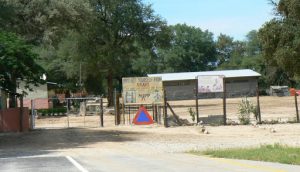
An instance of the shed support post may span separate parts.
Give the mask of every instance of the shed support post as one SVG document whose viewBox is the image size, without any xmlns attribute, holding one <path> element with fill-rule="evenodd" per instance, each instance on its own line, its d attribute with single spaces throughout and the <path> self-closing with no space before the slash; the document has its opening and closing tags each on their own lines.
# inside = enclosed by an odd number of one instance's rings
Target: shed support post
<svg viewBox="0 0 300 172">
<path fill-rule="evenodd" d="M 227 121 L 226 106 L 226 91 L 227 93 L 226 88 L 226 81 L 224 77 L 223 80 L 223 115 L 224 113 L 223 119 L 224 125 L 227 125 L 226 119 Z"/>
<path fill-rule="evenodd" d="M 197 125 L 200 121 L 199 120 L 199 109 L 198 104 L 199 106 L 198 102 L 199 104 L 198 99 L 198 79 L 197 77 L 196 82 L 195 94 L 196 106 L 196 116 L 197 120 L 196 118 Z"/>
<path fill-rule="evenodd" d="M 298 106 L 297 97 L 297 93 L 295 93 L 295 97 L 294 95 L 295 99 L 295 103 L 296 111 L 296 119 L 299 124 L 299 115 Z"/>
<path fill-rule="evenodd" d="M 260 125 L 262 123 L 261 118 L 260 104 L 259 93 L 259 89 L 258 80 L 257 82 L 257 91 L 256 89 L 257 94 L 256 92 L 257 98 L 257 109 L 258 121 Z"/>
<path fill-rule="evenodd" d="M 166 92 L 164 89 L 164 125 L 167 129 L 168 126 L 167 113 L 167 103 Z"/>
</svg>

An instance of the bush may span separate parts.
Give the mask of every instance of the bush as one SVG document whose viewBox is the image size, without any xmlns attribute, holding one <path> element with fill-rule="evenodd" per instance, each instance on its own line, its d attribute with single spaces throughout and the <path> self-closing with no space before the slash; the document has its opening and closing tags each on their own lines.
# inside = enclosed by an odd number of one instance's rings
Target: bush
<svg viewBox="0 0 300 172">
<path fill-rule="evenodd" d="M 54 116 L 56 114 L 57 116 L 61 116 L 66 114 L 67 113 L 67 109 L 63 107 L 64 108 L 59 108 L 43 109 L 39 109 L 36 111 L 40 114 L 42 115 L 40 116 L 47 116 L 45 115 L 50 116 Z"/>
<path fill-rule="evenodd" d="M 189 108 L 188 110 L 193 122 L 195 122 L 196 114 L 196 112 L 192 109 L 194 108 Z"/>
<path fill-rule="evenodd" d="M 238 109 L 239 113 L 238 118 L 241 124 L 242 124 L 246 125 L 250 123 L 250 115 L 253 114 L 254 114 L 254 115 L 257 120 L 257 109 L 247 98 L 246 96 L 245 99 L 244 97 L 239 105 Z"/>
</svg>

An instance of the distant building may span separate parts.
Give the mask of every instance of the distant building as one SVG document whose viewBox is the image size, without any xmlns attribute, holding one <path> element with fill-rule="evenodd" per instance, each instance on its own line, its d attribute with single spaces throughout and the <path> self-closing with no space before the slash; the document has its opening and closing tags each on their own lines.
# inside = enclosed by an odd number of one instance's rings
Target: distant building
<svg viewBox="0 0 300 172">
<path fill-rule="evenodd" d="M 241 70 L 230 70 L 216 71 L 194 72 L 173 73 L 155 74 L 148 74 L 149 77 L 162 77 L 163 84 L 166 91 L 166 95 L 168 100 L 182 100 L 195 99 L 195 94 L 196 78 L 197 76 L 218 75 L 223 75 L 225 79 L 226 87 L 226 93 L 227 97 L 253 96 L 255 96 L 258 83 L 258 79 L 261 75 L 253 70 L 247 69 L 243 69 Z M 199 94 L 199 98 L 213 98 L 222 97 L 222 93 L 202 93 L 204 94 Z"/>
<path fill-rule="evenodd" d="M 20 81 L 19 86 L 17 89 L 17 93 L 21 93 L 20 94 L 24 91 L 27 93 L 24 97 L 23 101 L 24 107 L 32 108 L 31 107 L 31 100 L 34 100 L 35 108 L 36 109 L 48 109 L 50 106 L 48 98 L 48 89 L 47 84 L 39 84 L 38 86 L 30 85 L 31 91 L 25 88 L 25 83 Z"/>
</svg>

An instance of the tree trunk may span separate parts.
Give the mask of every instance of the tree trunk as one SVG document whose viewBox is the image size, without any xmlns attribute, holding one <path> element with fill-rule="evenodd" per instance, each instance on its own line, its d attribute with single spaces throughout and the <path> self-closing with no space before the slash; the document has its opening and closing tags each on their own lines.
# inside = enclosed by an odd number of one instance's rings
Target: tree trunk
<svg viewBox="0 0 300 172">
<path fill-rule="evenodd" d="M 17 106 L 17 99 L 16 95 L 17 91 L 17 81 L 14 76 L 13 74 L 11 81 L 12 79 L 13 87 L 12 93 L 9 93 L 9 108 L 16 108 Z"/>
<path fill-rule="evenodd" d="M 13 108 L 17 107 L 17 99 L 15 95 L 16 94 L 11 94 L 10 92 L 9 97 L 9 108 Z"/>
<path fill-rule="evenodd" d="M 7 97 L 6 94 L 7 96 L 6 92 L 5 92 L 2 90 L 0 90 L 0 110 L 3 109 L 7 109 Z"/>
<path fill-rule="evenodd" d="M 107 77 L 108 94 L 107 98 L 108 100 L 108 107 L 114 106 L 113 105 L 113 74 L 110 70 Z"/>
</svg>

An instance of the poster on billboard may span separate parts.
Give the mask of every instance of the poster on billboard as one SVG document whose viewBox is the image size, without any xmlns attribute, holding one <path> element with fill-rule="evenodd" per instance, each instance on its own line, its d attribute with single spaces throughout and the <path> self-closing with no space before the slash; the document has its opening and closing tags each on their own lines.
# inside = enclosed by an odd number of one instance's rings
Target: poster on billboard
<svg viewBox="0 0 300 172">
<path fill-rule="evenodd" d="M 198 86 L 198 93 L 210 93 L 223 92 L 224 90 L 223 82 L 224 76 L 220 75 L 213 75 L 209 76 L 197 76 Z"/>
<path fill-rule="evenodd" d="M 161 77 L 131 77 L 129 78 L 122 78 L 123 92 L 124 103 L 127 104 L 158 104 L 163 103 L 163 86 Z"/>
</svg>

